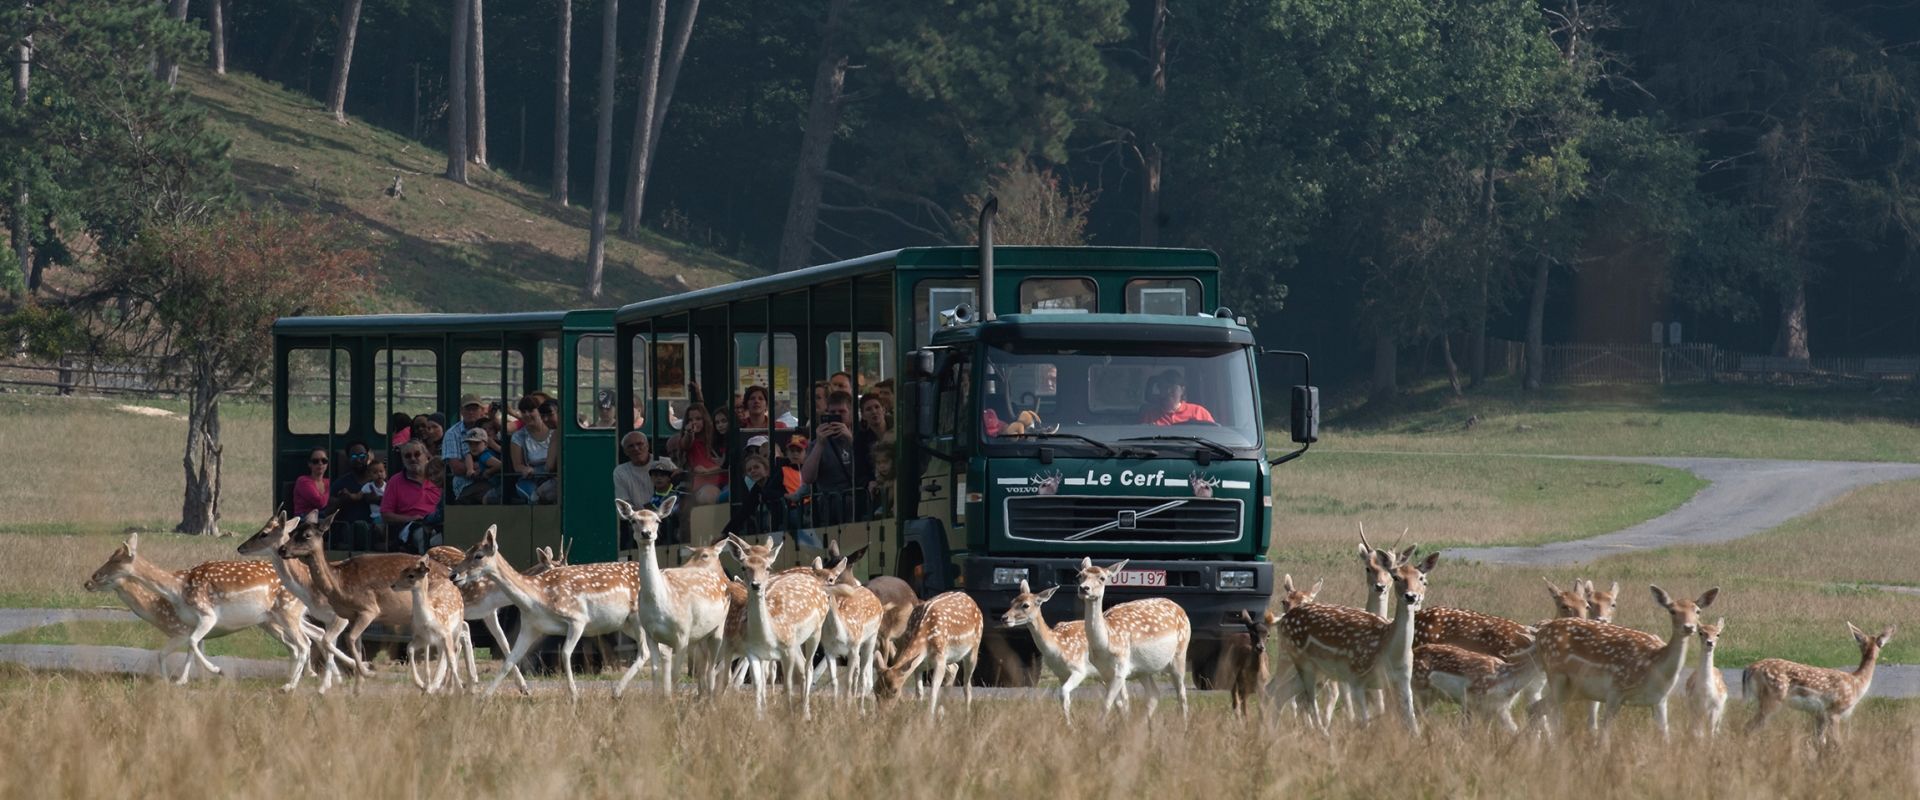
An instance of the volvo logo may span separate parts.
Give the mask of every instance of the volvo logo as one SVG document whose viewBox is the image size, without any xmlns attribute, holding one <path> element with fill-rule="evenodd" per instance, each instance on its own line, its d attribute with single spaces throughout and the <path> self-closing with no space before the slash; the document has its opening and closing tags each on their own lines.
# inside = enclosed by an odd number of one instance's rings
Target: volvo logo
<svg viewBox="0 0 1920 800">
<path fill-rule="evenodd" d="M 1119 510 L 1117 517 L 1117 527 L 1122 530 L 1133 530 L 1137 529 L 1138 513 L 1134 510 Z"/>
</svg>

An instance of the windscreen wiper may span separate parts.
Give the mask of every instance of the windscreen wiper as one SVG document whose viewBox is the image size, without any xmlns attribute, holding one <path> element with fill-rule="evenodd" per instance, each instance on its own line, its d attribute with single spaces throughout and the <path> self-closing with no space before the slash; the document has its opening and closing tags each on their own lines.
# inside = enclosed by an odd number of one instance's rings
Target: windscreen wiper
<svg viewBox="0 0 1920 800">
<path fill-rule="evenodd" d="M 1030 431 L 1012 434 L 1000 434 L 999 438 L 1022 438 L 1045 439 L 1063 438 L 1077 440 L 1100 448 L 1104 457 L 1112 458 L 1119 456 L 1119 452 L 1111 445 L 1083 435 L 1071 433 L 1040 431 Z"/>
<path fill-rule="evenodd" d="M 1235 454 L 1232 450 L 1223 445 L 1203 437 L 1187 435 L 1155 435 L 1151 436 L 1126 437 L 1120 440 L 1124 442 L 1131 441 L 1177 441 L 1188 442 L 1200 445 L 1210 450 L 1223 459 L 1232 459 Z"/>
</svg>

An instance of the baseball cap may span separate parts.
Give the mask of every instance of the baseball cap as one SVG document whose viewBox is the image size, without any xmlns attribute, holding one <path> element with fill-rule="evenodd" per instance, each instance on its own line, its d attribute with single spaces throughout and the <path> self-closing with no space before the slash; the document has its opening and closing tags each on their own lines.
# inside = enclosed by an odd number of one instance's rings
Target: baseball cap
<svg viewBox="0 0 1920 800">
<path fill-rule="evenodd" d="M 678 471 L 678 467 L 670 458 L 664 457 L 659 457 L 650 462 L 647 469 L 648 473 L 657 472 L 663 472 L 672 473 Z"/>
<path fill-rule="evenodd" d="M 808 440 L 806 436 L 800 435 L 793 435 L 786 445 L 788 448 L 797 447 L 804 449 L 808 444 Z"/>
<path fill-rule="evenodd" d="M 428 415 L 428 418 L 436 423 L 443 429 L 447 427 L 446 418 L 444 414 L 438 412 L 434 412 Z"/>
<path fill-rule="evenodd" d="M 489 437 L 486 430 L 482 428 L 476 428 L 467 432 L 464 437 L 464 442 L 470 443 L 475 442 L 485 443 L 489 441 Z"/>
<path fill-rule="evenodd" d="M 466 393 L 460 399 L 460 408 L 463 409 L 470 406 L 480 406 L 484 407 L 485 403 L 479 394 L 471 393 Z"/>
<path fill-rule="evenodd" d="M 765 435 L 756 435 L 749 438 L 746 443 L 746 447 L 763 447 L 769 443 L 769 437 Z"/>
</svg>

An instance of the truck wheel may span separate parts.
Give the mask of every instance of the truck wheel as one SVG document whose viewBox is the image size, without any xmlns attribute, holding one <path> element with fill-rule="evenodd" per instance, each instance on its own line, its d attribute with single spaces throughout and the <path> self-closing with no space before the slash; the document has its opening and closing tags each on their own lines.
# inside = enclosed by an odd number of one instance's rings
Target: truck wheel
<svg viewBox="0 0 1920 800">
<path fill-rule="evenodd" d="M 1225 686 L 1225 676 L 1217 675 L 1221 664 L 1221 648 L 1217 642 L 1191 642 L 1189 653 L 1189 676 L 1196 689 L 1209 690 Z"/>
</svg>

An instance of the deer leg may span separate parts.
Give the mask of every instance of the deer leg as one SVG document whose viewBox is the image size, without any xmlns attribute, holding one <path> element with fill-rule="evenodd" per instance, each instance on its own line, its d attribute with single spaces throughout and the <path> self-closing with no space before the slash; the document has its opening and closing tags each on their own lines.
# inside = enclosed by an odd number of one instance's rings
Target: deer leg
<svg viewBox="0 0 1920 800">
<path fill-rule="evenodd" d="M 221 674 L 220 668 L 216 665 L 205 655 L 202 645 L 203 640 L 216 624 L 217 618 L 209 611 L 200 614 L 195 627 L 189 635 L 188 641 L 192 656 L 204 669 L 215 675 Z M 179 684 L 185 684 L 187 674 L 184 669 Z"/>
<path fill-rule="evenodd" d="M 281 640 L 288 647 L 291 661 L 291 671 L 287 682 L 281 687 L 282 691 L 290 692 L 296 689 L 298 684 L 308 669 L 311 650 L 309 641 L 305 633 L 297 629 L 290 632 L 283 630 L 279 633 L 291 633 Z"/>
<path fill-rule="evenodd" d="M 765 691 L 766 677 L 764 663 L 759 659 L 750 655 L 744 660 L 743 668 L 750 671 L 755 693 L 756 711 L 757 716 L 764 717 Z"/>
<path fill-rule="evenodd" d="M 1180 704 L 1183 720 L 1191 719 L 1188 699 L 1187 658 L 1189 641 L 1183 639 L 1172 661 L 1171 667 L 1175 688 Z"/>
<path fill-rule="evenodd" d="M 560 657 L 572 701 L 576 703 L 580 697 L 572 666 L 571 660 L 578 644 L 585 631 L 585 622 L 581 620 L 569 620 Z"/>
<path fill-rule="evenodd" d="M 1154 674 L 1150 672 L 1143 672 L 1138 676 L 1146 691 L 1147 700 L 1146 707 L 1146 716 L 1150 719 L 1156 711 L 1161 692 Z"/>
<path fill-rule="evenodd" d="M 666 667 L 670 663 L 671 655 L 658 653 L 659 644 L 656 640 L 650 643 L 656 650 L 656 656 L 662 659 L 654 671 L 655 682 L 663 694 L 667 693 L 667 683 L 673 679 Z M 613 695 L 617 698 L 622 696 L 627 685 L 647 660 L 643 653 L 637 652 L 634 660 L 624 672 L 614 688 Z M 650 644 L 645 640 L 637 640 L 638 645 L 643 648 Z"/>
<path fill-rule="evenodd" d="M 366 664 L 365 648 L 361 638 L 365 631 L 375 619 L 375 614 L 370 612 L 358 615 L 351 620 L 346 632 L 350 646 L 350 652 L 355 661 L 362 664 Z M 361 688 L 365 674 L 356 671 L 354 684 L 356 692 Z"/>
<path fill-rule="evenodd" d="M 506 644 L 506 637 L 503 629 L 499 621 L 497 611 L 487 613 L 484 619 L 496 648 Z M 530 690 L 523 674 L 516 664 L 514 660 L 509 658 L 501 669 L 503 673 L 511 673 L 523 695 L 530 695 Z M 477 674 L 475 678 L 477 684 Z"/>
<path fill-rule="evenodd" d="M 1073 691 L 1086 679 L 1087 673 L 1083 671 L 1073 671 L 1062 682 L 1060 690 L 1060 699 L 1063 714 L 1071 725 L 1071 699 Z"/>
<path fill-rule="evenodd" d="M 515 641 L 506 659 L 507 668 L 500 669 L 484 694 L 491 697 L 510 673 L 518 675 L 518 671 L 514 669 L 545 635 L 537 631 L 523 619 Z M 522 691 L 527 692 L 523 681 Z"/>
<path fill-rule="evenodd" d="M 937 647 L 930 645 L 929 649 L 936 657 L 932 671 L 932 685 L 929 691 L 929 719 L 937 718 L 939 696 L 947 678 L 946 666 L 941 659 L 944 658 L 944 647 L 942 642 L 942 646 Z"/>
</svg>

